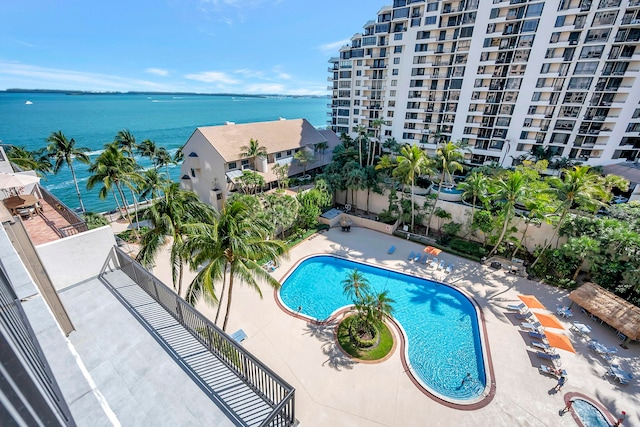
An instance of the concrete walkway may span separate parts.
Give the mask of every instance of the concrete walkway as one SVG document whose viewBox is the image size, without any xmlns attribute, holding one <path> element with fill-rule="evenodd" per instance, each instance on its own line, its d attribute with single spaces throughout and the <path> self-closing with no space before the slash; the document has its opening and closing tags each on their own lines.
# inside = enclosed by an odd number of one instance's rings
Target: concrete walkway
<svg viewBox="0 0 640 427">
<path fill-rule="evenodd" d="M 558 415 L 564 404 L 563 395 L 568 392 L 582 393 L 601 403 L 615 415 L 627 411 L 626 425 L 640 425 L 640 344 L 632 344 L 627 351 L 616 345 L 620 343 L 612 329 L 589 320 L 578 312 L 573 320 L 588 322 L 594 328 L 591 336 L 608 346 L 616 346 L 619 350 L 616 358 L 621 367 L 633 373 L 634 379 L 629 386 L 620 386 L 604 377 L 606 363 L 588 348 L 584 339 L 568 331 L 577 352 L 573 354 L 560 350 L 564 367 L 569 373 L 569 380 L 560 393 L 554 393 L 555 379 L 539 374 L 537 368 L 543 361 L 536 357 L 529 340 L 519 329 L 513 315 L 507 314 L 506 305 L 519 301 L 517 294 L 534 294 L 549 308 L 570 304 L 565 291 L 509 274 L 444 253 L 438 257 L 455 266 L 450 275 L 405 261 L 409 251 L 421 251 L 424 246 L 361 228 L 353 228 L 349 234 L 334 229 L 311 238 L 294 248 L 273 276 L 281 281 L 300 258 L 315 254 L 332 254 L 447 282 L 469 292 L 483 309 L 495 373 L 496 396 L 486 407 L 473 411 L 455 410 L 437 403 L 417 388 L 403 370 L 399 349 L 382 364 L 361 364 L 348 358 L 335 346 L 332 326 L 317 326 L 283 312 L 277 305 L 274 292 L 267 287 L 262 287 L 264 298 L 260 299 L 254 290 L 241 286 L 235 288 L 228 332 L 243 328 L 249 338 L 243 342 L 245 347 L 296 388 L 296 416 L 303 426 L 575 426 L 570 414 Z M 171 286 L 170 266 L 166 251 L 160 255 L 153 273 Z M 216 309 L 202 305 L 196 307 L 212 319 Z M 387 251 L 390 245 L 396 245 L 395 253 L 388 256 Z M 194 274 L 187 273 L 184 284 L 189 284 Z M 568 330 L 571 322 L 564 321 Z"/>
</svg>

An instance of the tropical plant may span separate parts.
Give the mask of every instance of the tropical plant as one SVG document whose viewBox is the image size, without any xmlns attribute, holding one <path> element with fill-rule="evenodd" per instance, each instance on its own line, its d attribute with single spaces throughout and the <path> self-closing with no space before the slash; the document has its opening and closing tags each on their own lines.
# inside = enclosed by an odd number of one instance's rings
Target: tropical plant
<svg viewBox="0 0 640 427">
<path fill-rule="evenodd" d="M 287 188 L 289 182 L 288 173 L 290 165 L 285 163 L 280 165 L 276 163 L 272 166 L 272 170 L 276 176 L 278 188 L 281 189 Z"/>
<path fill-rule="evenodd" d="M 354 129 L 354 130 L 357 134 L 358 146 L 358 160 L 359 164 L 362 168 L 363 165 L 362 146 L 362 137 L 367 134 L 367 129 L 365 125 L 359 124 Z"/>
<path fill-rule="evenodd" d="M 298 150 L 294 155 L 294 159 L 302 166 L 303 170 L 303 176 L 306 175 L 306 172 L 308 164 L 313 163 L 315 160 L 313 153 L 303 147 L 302 149 Z"/>
<path fill-rule="evenodd" d="M 129 130 L 125 129 L 118 132 L 114 140 L 114 143 L 127 154 L 130 158 L 134 158 L 134 152 L 137 148 L 136 140 L 133 134 Z"/>
<path fill-rule="evenodd" d="M 566 255 L 576 260 L 577 260 L 577 267 L 571 279 L 575 281 L 585 260 L 591 262 L 599 256 L 600 252 L 600 245 L 598 241 L 588 236 L 579 236 L 581 237 L 571 238 L 563 245 L 562 249 Z"/>
<path fill-rule="evenodd" d="M 348 190 L 351 190 L 351 202 L 354 206 L 354 210 L 357 205 L 357 191 L 362 190 L 366 188 L 366 176 L 364 168 L 360 167 L 355 163 L 355 167 L 349 170 L 344 178 L 345 178 L 345 185 Z M 353 196 L 355 191 L 355 197 Z"/>
<path fill-rule="evenodd" d="M 158 147 L 154 156 L 152 160 L 157 168 L 164 167 L 167 179 L 171 178 L 170 177 L 169 170 L 169 166 L 177 163 L 174 157 L 171 156 L 168 150 L 163 146 Z"/>
<path fill-rule="evenodd" d="M 237 177 L 234 182 L 240 189 L 244 194 L 256 194 L 259 189 L 263 188 L 266 184 L 263 176 L 255 171 L 249 170 L 244 170 L 241 176 Z"/>
<path fill-rule="evenodd" d="M 212 207 L 201 202 L 195 193 L 180 189 L 179 183 L 169 183 L 163 190 L 163 195 L 152 204 L 146 211 L 146 216 L 152 227 L 141 236 L 141 248 L 136 257 L 141 264 L 148 267 L 154 265 L 158 252 L 167 242 L 171 242 L 170 260 L 172 268 L 172 278 L 174 289 L 182 296 L 182 287 L 184 268 L 187 258 L 183 249 L 184 239 L 188 237 L 187 224 L 205 222 L 212 222 L 213 212 Z"/>
<path fill-rule="evenodd" d="M 381 145 L 379 135 L 381 127 L 384 123 L 384 120 L 380 119 L 375 119 L 371 121 L 370 126 L 374 131 L 373 140 L 370 141 L 371 151 L 367 165 L 373 166 L 376 153 L 378 152 Z"/>
<path fill-rule="evenodd" d="M 601 189 L 597 186 L 598 180 L 598 175 L 591 172 L 589 166 L 575 166 L 570 170 L 563 170 L 562 178 L 554 177 L 550 178 L 549 182 L 555 195 L 561 202 L 559 218 L 554 228 L 553 234 L 547 242 L 538 256 L 531 266 L 535 266 L 539 260 L 541 255 L 551 244 L 571 207 L 576 203 L 579 205 L 587 205 Z"/>
<path fill-rule="evenodd" d="M 253 164 L 255 169 L 255 159 L 258 158 L 262 159 L 266 158 L 268 154 L 266 148 L 266 147 L 260 145 L 258 140 L 251 138 L 248 145 L 242 146 L 240 147 L 241 151 L 240 155 L 244 158 L 247 158 L 251 160 Z"/>
<path fill-rule="evenodd" d="M 214 283 L 222 278 L 223 286 L 220 295 L 226 297 L 226 311 L 222 327 L 226 331 L 232 304 L 233 289 L 237 279 L 253 289 L 262 297 L 262 293 L 258 284 L 258 279 L 276 289 L 280 286 L 279 282 L 268 273 L 258 262 L 263 259 L 269 259 L 277 262 L 286 252 L 286 246 L 280 240 L 267 240 L 272 226 L 263 218 L 253 216 L 246 205 L 240 201 L 235 201 L 230 204 L 224 204 L 211 223 L 189 224 L 189 236 L 185 243 L 185 251 L 190 254 L 190 264 L 192 269 L 203 266 L 189 286 L 185 299 L 193 305 L 200 299 L 210 303 L 217 303 L 219 308 L 222 300 L 216 296 Z M 225 295 L 225 287 L 228 275 L 228 287 Z M 219 309 L 215 320 L 217 323 Z"/>
<path fill-rule="evenodd" d="M 91 212 L 85 212 L 83 218 L 86 224 L 88 229 L 93 229 L 109 225 L 109 221 L 102 214 Z"/>
<path fill-rule="evenodd" d="M 452 188 L 455 183 L 451 174 L 457 171 L 462 171 L 463 167 L 461 163 L 465 156 L 460 152 L 461 146 L 460 144 L 449 141 L 439 146 L 436 150 L 436 162 L 441 172 L 437 195 L 435 203 L 438 201 L 440 196 L 443 185 Z M 427 227 L 430 227 L 433 210 L 427 221 Z"/>
<path fill-rule="evenodd" d="M 518 170 L 512 172 L 510 171 L 498 179 L 492 191 L 494 200 L 502 206 L 503 227 L 495 245 L 488 255 L 489 258 L 496 252 L 502 243 L 515 212 L 515 205 L 524 201 L 528 194 L 525 176 Z"/>
<path fill-rule="evenodd" d="M 396 154 L 399 152 L 401 145 L 394 139 L 396 138 L 388 138 L 382 144 L 382 148 L 389 151 L 392 155 Z"/>
<path fill-rule="evenodd" d="M 298 222 L 301 227 L 308 228 L 317 223 L 317 218 L 322 212 L 322 208 L 329 205 L 332 199 L 327 183 L 323 180 L 317 180 L 314 187 L 310 189 L 297 194 L 297 199 L 300 205 L 298 213 Z"/>
<path fill-rule="evenodd" d="M 343 292 L 345 296 L 352 300 L 360 300 L 370 291 L 370 286 L 367 278 L 360 272 L 355 268 L 348 273 L 347 276 L 341 283 L 343 287 Z"/>
<path fill-rule="evenodd" d="M 48 144 L 46 148 L 49 157 L 54 158 L 53 169 L 54 174 L 57 174 L 63 165 L 67 165 L 71 173 L 82 214 L 86 211 L 82 199 L 72 161 L 76 160 L 86 164 L 90 163 L 89 155 L 85 154 L 91 150 L 86 147 L 76 147 L 74 138 L 69 139 L 60 131 L 52 132 L 46 140 Z"/>
<path fill-rule="evenodd" d="M 52 172 L 52 165 L 46 151 L 46 147 L 38 150 L 30 151 L 23 147 L 11 146 L 6 152 L 7 157 L 10 162 L 22 170 L 32 170 L 36 172 L 38 176 L 42 177 L 47 173 Z"/>
<path fill-rule="evenodd" d="M 470 198 L 472 199 L 471 214 L 470 222 L 472 225 L 475 214 L 476 204 L 479 199 L 484 204 L 486 204 L 487 197 L 487 192 L 489 180 L 485 175 L 474 171 L 466 177 L 465 181 L 461 182 L 457 187 L 458 189 L 463 191 L 462 195 L 463 199 Z M 474 227 L 470 226 L 467 238 L 469 240 Z"/>
<path fill-rule="evenodd" d="M 155 142 L 149 139 L 145 139 L 139 144 L 135 145 L 134 151 L 140 156 L 149 158 L 156 167 L 155 157 L 158 149 L 158 147 Z"/>
<path fill-rule="evenodd" d="M 324 164 L 324 157 L 326 149 L 330 148 L 327 141 L 322 141 L 316 144 L 315 145 L 315 150 L 316 152 L 320 152 L 322 155 L 322 161 Z"/>
<path fill-rule="evenodd" d="M 414 220 L 415 214 L 414 203 L 415 183 L 416 177 L 423 174 L 427 174 L 432 172 L 432 164 L 430 160 L 422 149 L 415 145 L 405 145 L 400 149 L 400 154 L 397 158 L 397 166 L 394 170 L 393 175 L 400 178 L 401 182 L 411 185 L 411 231 L 414 231 Z"/>
<path fill-rule="evenodd" d="M 157 169 L 153 168 L 144 171 L 141 176 L 142 179 L 137 187 L 137 192 L 142 199 L 154 199 L 158 197 L 169 181 L 166 177 L 159 173 Z"/>
<path fill-rule="evenodd" d="M 127 207 L 128 203 L 123 191 L 123 185 L 131 188 L 141 180 L 140 176 L 137 172 L 137 165 L 134 159 L 123 154 L 122 150 L 119 149 L 116 143 L 106 144 L 104 150 L 94 161 L 90 166 L 88 170 L 91 175 L 88 179 L 86 188 L 90 190 L 99 183 L 102 185 L 99 191 L 99 197 L 104 200 L 109 192 L 113 192 L 117 203 L 120 206 L 125 210 L 125 214 L 131 227 L 133 228 L 133 223 L 131 216 Z M 120 203 L 117 198 L 116 194 L 120 195 Z"/>
<path fill-rule="evenodd" d="M 284 234 L 286 230 L 293 226 L 297 218 L 300 206 L 297 200 L 293 197 L 287 194 L 278 194 L 271 193 L 264 195 L 262 201 L 264 208 L 264 213 L 266 217 L 271 219 L 275 226 L 274 235 L 278 228 L 280 229 L 282 239 L 284 239 Z"/>
</svg>

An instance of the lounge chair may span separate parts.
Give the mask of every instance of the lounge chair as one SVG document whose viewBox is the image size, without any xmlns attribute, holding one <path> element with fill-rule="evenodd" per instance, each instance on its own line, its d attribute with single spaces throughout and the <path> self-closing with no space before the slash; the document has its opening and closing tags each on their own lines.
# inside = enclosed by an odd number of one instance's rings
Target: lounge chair
<svg viewBox="0 0 640 427">
<path fill-rule="evenodd" d="M 541 340 L 546 340 L 546 336 L 542 333 L 534 331 L 529 331 L 528 333 L 530 337 Z"/>
<path fill-rule="evenodd" d="M 428 260 L 429 256 L 428 254 L 424 254 L 421 259 L 420 262 L 422 264 L 426 264 Z"/>
<path fill-rule="evenodd" d="M 246 333 L 241 329 L 238 330 L 229 336 L 238 343 L 240 343 L 246 339 L 247 337 Z"/>
<path fill-rule="evenodd" d="M 522 312 L 523 310 L 526 311 L 527 307 L 524 303 L 521 303 L 517 305 L 509 305 L 508 304 L 507 309 L 513 311 L 517 311 Z"/>
<path fill-rule="evenodd" d="M 436 268 L 438 264 L 438 258 L 434 257 L 430 264 L 431 269 L 432 268 Z"/>
<path fill-rule="evenodd" d="M 409 260 L 413 260 L 415 258 L 416 254 L 414 251 L 411 251 L 407 258 Z"/>
<path fill-rule="evenodd" d="M 388 250 L 388 254 L 393 254 L 395 251 L 396 247 L 392 245 Z"/>
<path fill-rule="evenodd" d="M 545 342 L 537 341 L 532 341 L 531 343 L 533 347 L 540 349 L 546 352 L 549 352 L 551 348 L 549 345 L 544 343 Z"/>
<path fill-rule="evenodd" d="M 443 260 L 441 260 L 440 263 L 439 263 L 437 268 L 440 269 L 444 269 L 445 265 L 445 261 Z"/>
<path fill-rule="evenodd" d="M 537 322 L 529 322 L 521 323 L 521 327 L 526 330 L 530 330 L 539 331 L 542 326 L 541 323 L 536 321 Z"/>
<path fill-rule="evenodd" d="M 453 266 L 454 265 L 450 264 L 446 267 L 445 273 L 448 274 L 450 274 L 452 272 Z"/>
<path fill-rule="evenodd" d="M 421 254 L 419 252 L 415 254 L 413 261 L 415 262 L 419 262 L 421 258 Z"/>
<path fill-rule="evenodd" d="M 524 313 L 515 313 L 515 315 L 516 319 L 521 320 L 523 320 L 529 322 L 533 315 L 531 312 L 526 312 Z"/>
<path fill-rule="evenodd" d="M 561 370 L 555 368 L 547 365 L 542 365 L 538 368 L 540 373 L 550 375 L 556 378 L 558 378 L 561 376 L 566 376 L 567 374 L 566 370 L 563 369 Z"/>
<path fill-rule="evenodd" d="M 538 351 L 537 350 L 536 355 L 541 358 L 552 361 L 555 367 L 556 366 L 560 366 L 561 364 L 560 354 L 550 354 L 542 351 Z"/>
</svg>

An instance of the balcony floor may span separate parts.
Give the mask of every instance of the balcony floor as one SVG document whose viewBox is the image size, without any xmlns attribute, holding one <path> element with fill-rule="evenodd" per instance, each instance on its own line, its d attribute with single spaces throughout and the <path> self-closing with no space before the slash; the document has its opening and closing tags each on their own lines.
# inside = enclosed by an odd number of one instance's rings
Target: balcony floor
<svg viewBox="0 0 640 427">
<path fill-rule="evenodd" d="M 42 206 L 42 214 L 33 216 L 32 218 L 23 218 L 22 220 L 29 236 L 35 246 L 58 240 L 62 238 L 56 229 L 71 225 L 56 209 L 41 198 L 40 202 Z"/>
</svg>

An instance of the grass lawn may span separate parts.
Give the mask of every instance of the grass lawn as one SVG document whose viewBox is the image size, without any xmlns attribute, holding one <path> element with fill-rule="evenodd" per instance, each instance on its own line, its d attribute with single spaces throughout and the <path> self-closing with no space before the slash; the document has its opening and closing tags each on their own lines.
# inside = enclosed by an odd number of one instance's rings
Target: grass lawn
<svg viewBox="0 0 640 427">
<path fill-rule="evenodd" d="M 341 322 L 338 328 L 338 341 L 340 346 L 349 354 L 353 357 L 358 359 L 371 361 L 381 359 L 388 355 L 393 346 L 393 335 L 387 326 L 382 322 L 377 324 L 376 327 L 380 334 L 380 340 L 378 345 L 374 347 L 362 349 L 357 347 L 351 343 L 348 330 L 349 330 L 349 325 L 353 319 L 353 316 L 349 316 Z"/>
</svg>

